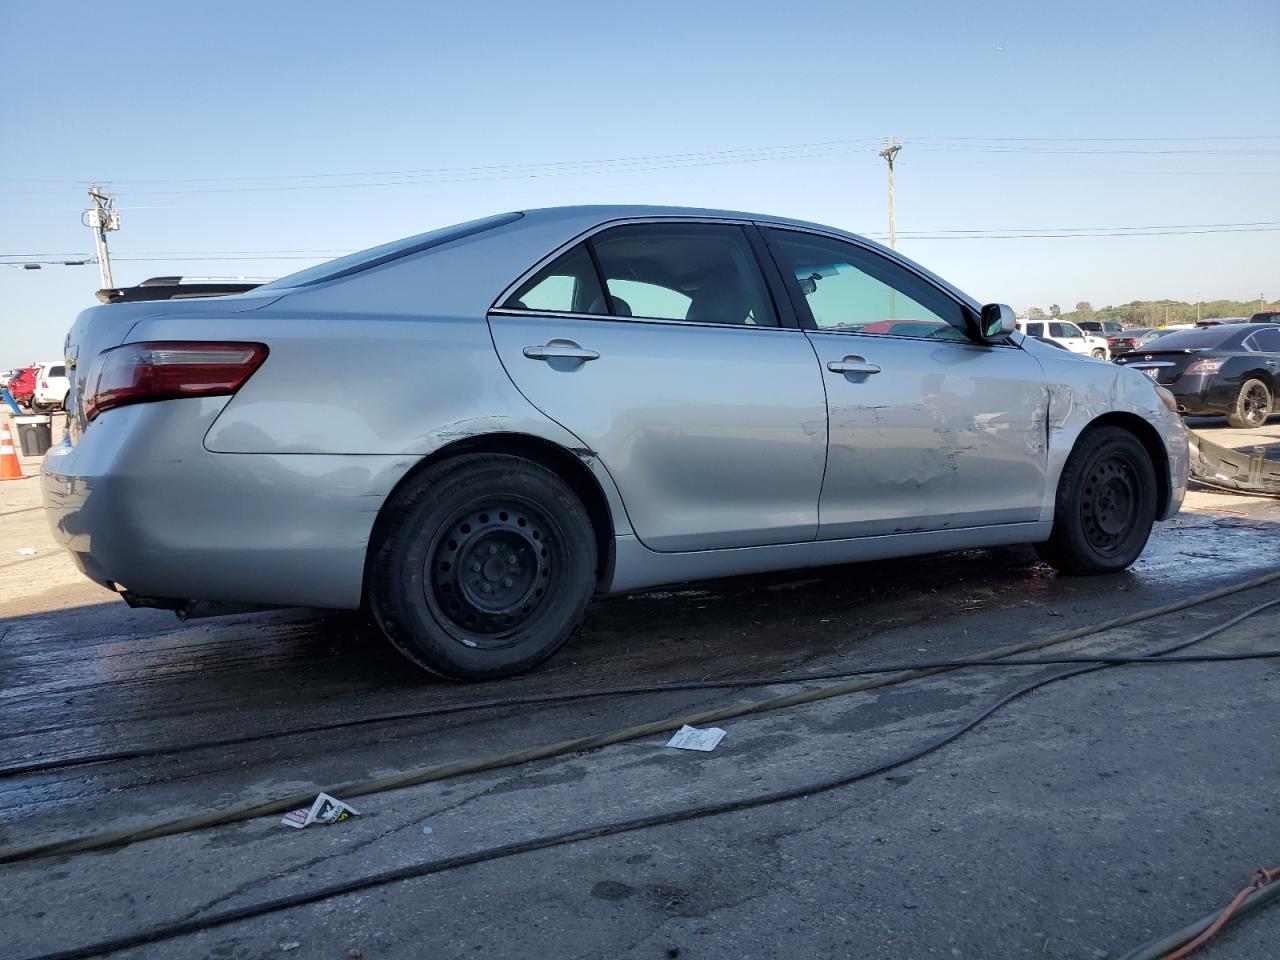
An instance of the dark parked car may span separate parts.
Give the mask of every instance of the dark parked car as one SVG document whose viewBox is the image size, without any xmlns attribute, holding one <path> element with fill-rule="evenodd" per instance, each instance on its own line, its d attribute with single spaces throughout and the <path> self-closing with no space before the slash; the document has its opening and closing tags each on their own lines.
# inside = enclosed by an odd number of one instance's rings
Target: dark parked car
<svg viewBox="0 0 1280 960">
<path fill-rule="evenodd" d="M 1113 358 L 1144 347 L 1159 337 L 1171 332 L 1157 328 L 1130 328 L 1106 337 Z"/>
<path fill-rule="evenodd" d="M 1123 325 L 1115 321 L 1080 321 L 1077 325 L 1086 331 L 1108 339 L 1123 332 Z"/>
<path fill-rule="evenodd" d="M 1238 428 L 1262 427 L 1276 407 L 1276 397 L 1280 389 L 1280 326 L 1272 323 L 1231 323 L 1167 334 L 1144 350 L 1127 354 L 1117 359 L 1117 363 L 1141 370 L 1173 393 L 1180 413 L 1194 415 L 1226 415 L 1231 426 Z"/>
<path fill-rule="evenodd" d="M 1280 324 L 1280 310 L 1270 310 L 1256 313 L 1252 315 L 1250 322 L 1255 323 L 1273 323 Z"/>
</svg>

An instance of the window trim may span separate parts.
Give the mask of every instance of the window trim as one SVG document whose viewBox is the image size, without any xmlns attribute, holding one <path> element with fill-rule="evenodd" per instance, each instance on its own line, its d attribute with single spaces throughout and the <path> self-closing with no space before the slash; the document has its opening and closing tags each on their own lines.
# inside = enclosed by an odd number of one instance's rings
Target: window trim
<svg viewBox="0 0 1280 960">
<path fill-rule="evenodd" d="M 923 337 L 893 336 L 888 339 L 936 344 L 951 344 L 968 347 L 1021 349 L 1007 337 L 1004 341 L 988 342 L 976 340 L 967 325 L 977 321 L 974 309 L 963 299 L 912 264 L 873 245 L 845 235 L 811 228 L 766 221 L 756 221 L 790 299 L 801 328 L 807 332 L 831 335 L 870 337 L 884 340 L 885 334 L 871 334 L 850 330 L 825 330 L 818 328 L 798 283 L 788 276 L 778 259 L 778 253 L 770 239 L 770 231 L 789 232 L 847 244 L 909 273 L 958 307 L 967 322 L 964 341 Z"/>
<path fill-rule="evenodd" d="M 527 317 L 534 316 L 561 319 L 583 319 L 597 321 L 689 326 L 714 329 L 758 331 L 800 331 L 800 326 L 789 303 L 779 301 L 770 272 L 753 240 L 753 231 L 758 221 L 742 218 L 702 216 L 655 216 L 651 217 L 624 217 L 603 221 L 576 235 L 553 250 L 520 275 L 500 293 L 488 310 L 487 315 Z M 615 227 L 647 224 L 704 224 L 738 226 L 751 253 L 778 320 L 778 325 L 761 325 L 696 321 L 617 315 L 591 239 L 598 234 Z M 579 243 L 583 243 L 590 253 L 598 280 L 608 300 L 611 312 L 607 314 L 592 314 L 569 311 L 524 310 L 503 306 L 526 281 Z"/>
</svg>

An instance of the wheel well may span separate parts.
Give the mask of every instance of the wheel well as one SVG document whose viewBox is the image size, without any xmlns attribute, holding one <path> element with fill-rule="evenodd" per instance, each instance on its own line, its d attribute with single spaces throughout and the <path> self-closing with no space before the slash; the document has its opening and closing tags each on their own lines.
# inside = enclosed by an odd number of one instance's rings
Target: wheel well
<svg viewBox="0 0 1280 960">
<path fill-rule="evenodd" d="M 1151 460 L 1157 479 L 1157 517 L 1162 517 L 1168 506 L 1171 494 L 1168 456 L 1159 433 L 1151 423 L 1138 415 L 1122 412 L 1112 412 L 1101 416 L 1091 422 L 1080 435 L 1092 428 L 1103 426 L 1117 426 L 1133 434 L 1142 444 Z"/>
<path fill-rule="evenodd" d="M 391 502 L 399 491 L 425 470 L 445 460 L 462 455 L 481 453 L 510 455 L 534 462 L 550 470 L 568 484 L 585 506 L 596 540 L 598 564 L 597 577 L 601 580 L 611 568 L 614 528 L 608 502 L 596 478 L 579 457 L 553 442 L 527 434 L 497 433 L 464 438 L 446 445 L 423 458 L 399 481 L 385 500 L 373 529 L 376 535 L 386 504 Z"/>
</svg>

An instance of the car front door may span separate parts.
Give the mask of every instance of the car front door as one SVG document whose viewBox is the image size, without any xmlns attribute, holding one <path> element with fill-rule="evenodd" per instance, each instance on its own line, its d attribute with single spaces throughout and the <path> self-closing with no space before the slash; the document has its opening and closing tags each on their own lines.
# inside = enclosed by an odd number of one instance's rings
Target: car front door
<svg viewBox="0 0 1280 960">
<path fill-rule="evenodd" d="M 1088 354 L 1090 351 L 1083 332 L 1072 324 L 1065 322 L 1050 322 L 1050 336 L 1065 346 L 1072 352 L 1080 354 Z"/>
<path fill-rule="evenodd" d="M 500 359 L 516 386 L 538 409 L 576 435 L 614 478 L 637 538 L 654 551 L 683 551 L 813 541 L 817 530 L 817 508 L 825 460 L 827 427 L 823 385 L 813 351 L 786 304 L 776 308 L 760 266 L 767 255 L 750 225 L 726 222 L 663 221 L 618 225 L 595 233 L 518 282 L 490 313 L 489 323 Z"/>
<path fill-rule="evenodd" d="M 975 343 L 968 335 L 964 305 L 930 280 L 870 248 L 834 238 L 789 229 L 768 228 L 767 239 L 791 291 L 796 310 L 818 356 L 826 382 L 830 432 L 828 462 L 820 502 L 820 540 L 1038 521 L 1044 498 L 1047 466 L 1046 422 L 1048 395 L 1040 365 L 1033 356 L 1011 343 Z"/>
</svg>

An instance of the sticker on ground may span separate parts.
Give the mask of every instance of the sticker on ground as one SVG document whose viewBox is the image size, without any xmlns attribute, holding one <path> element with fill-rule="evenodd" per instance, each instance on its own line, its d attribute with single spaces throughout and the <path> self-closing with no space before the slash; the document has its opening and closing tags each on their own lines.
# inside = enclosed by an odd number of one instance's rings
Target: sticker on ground
<svg viewBox="0 0 1280 960">
<path fill-rule="evenodd" d="M 708 752 L 714 750 L 727 733 L 722 729 L 717 727 L 700 729 L 685 725 L 673 735 L 666 745 L 667 747 Z"/>
</svg>

